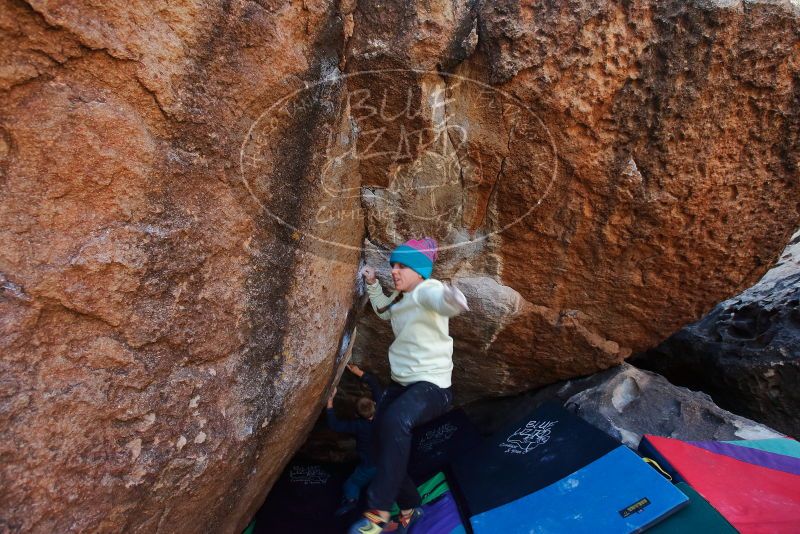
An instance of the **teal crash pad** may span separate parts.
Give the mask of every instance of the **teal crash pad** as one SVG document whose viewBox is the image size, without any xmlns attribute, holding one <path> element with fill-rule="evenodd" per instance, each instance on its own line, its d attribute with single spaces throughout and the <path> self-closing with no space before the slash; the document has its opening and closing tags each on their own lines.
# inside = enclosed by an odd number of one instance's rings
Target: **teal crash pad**
<svg viewBox="0 0 800 534">
<path fill-rule="evenodd" d="M 690 486 L 682 481 L 674 485 L 689 498 L 689 504 L 662 522 L 648 529 L 648 534 L 684 534 L 692 532 L 711 534 L 737 534 L 737 530 L 715 509 L 699 494 Z"/>
</svg>

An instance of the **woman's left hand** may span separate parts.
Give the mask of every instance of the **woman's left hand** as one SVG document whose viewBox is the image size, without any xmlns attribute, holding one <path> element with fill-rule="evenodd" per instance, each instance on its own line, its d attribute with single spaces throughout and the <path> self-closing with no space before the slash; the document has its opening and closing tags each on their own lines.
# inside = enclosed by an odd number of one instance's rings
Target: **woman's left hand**
<svg viewBox="0 0 800 534">
<path fill-rule="evenodd" d="M 367 284 L 372 285 L 377 281 L 376 272 L 375 268 L 369 265 L 365 265 L 361 270 L 360 273 L 364 278 Z"/>
</svg>

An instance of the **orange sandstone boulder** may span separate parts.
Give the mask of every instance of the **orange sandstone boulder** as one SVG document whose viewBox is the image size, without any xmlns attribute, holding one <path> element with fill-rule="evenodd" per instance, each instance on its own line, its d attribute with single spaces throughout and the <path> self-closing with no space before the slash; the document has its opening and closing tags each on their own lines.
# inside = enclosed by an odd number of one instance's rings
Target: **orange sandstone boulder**
<svg viewBox="0 0 800 534">
<path fill-rule="evenodd" d="M 384 267 L 388 249 L 411 236 L 433 235 L 443 248 L 435 276 L 456 281 L 470 300 L 474 311 L 452 322 L 459 400 L 512 392 L 609 367 L 656 342 L 759 278 L 800 220 L 798 169 L 800 41 L 797 7 L 790 2 L 751 3 L 562 1 L 531 6 L 509 1 L 455 3 L 243 2 L 154 5 L 139 1 L 94 3 L 0 0 L 0 422 L 0 530 L 43 532 L 123 531 L 240 532 L 312 424 L 347 352 L 379 369 L 391 338 L 387 326 L 366 313 L 353 340 L 360 289 L 356 275 L 361 256 Z"/>
<path fill-rule="evenodd" d="M 370 36 L 393 35 L 395 25 L 408 30 L 379 48 L 353 45 L 354 57 L 412 71 L 396 84 L 391 72 L 370 75 L 372 101 L 392 103 L 399 87 L 411 95 L 413 124 L 396 125 L 399 106 L 365 121 L 373 132 L 382 121 L 382 147 L 400 147 L 390 155 L 394 165 L 361 166 L 370 260 L 386 267 L 387 251 L 409 237 L 426 233 L 437 238 L 443 250 L 434 276 L 458 283 L 472 303 L 473 312 L 450 322 L 456 343 L 454 380 L 458 399 L 465 401 L 487 394 L 506 394 L 607 368 L 660 341 L 681 326 L 700 317 L 716 303 L 753 283 L 773 262 L 800 221 L 800 181 L 798 165 L 800 142 L 800 29 L 797 6 L 791 3 L 641 2 L 560 2 L 529 5 L 514 1 L 480 2 L 445 25 L 420 12 L 403 12 L 392 19 L 371 17 Z M 355 355 L 365 361 L 383 360 L 390 330 L 368 313 L 360 326 Z M 427 43 L 424 55 L 418 53 L 420 39 Z"/>
</svg>

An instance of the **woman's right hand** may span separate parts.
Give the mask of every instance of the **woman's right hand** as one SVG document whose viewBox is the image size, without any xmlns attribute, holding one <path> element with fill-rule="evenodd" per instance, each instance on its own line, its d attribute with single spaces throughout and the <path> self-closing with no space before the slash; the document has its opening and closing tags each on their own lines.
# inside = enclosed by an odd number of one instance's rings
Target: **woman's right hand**
<svg viewBox="0 0 800 534">
<path fill-rule="evenodd" d="M 444 284 L 444 300 L 449 304 L 459 310 L 460 312 L 469 311 L 467 300 L 462 291 L 457 288 L 457 287 Z"/>
<path fill-rule="evenodd" d="M 375 268 L 369 265 L 365 265 L 361 270 L 360 274 L 364 277 L 367 284 L 373 284 L 377 281 Z"/>
<path fill-rule="evenodd" d="M 364 375 L 364 371 L 359 368 L 356 364 L 348 363 L 347 366 L 348 370 L 355 375 L 360 378 Z"/>
</svg>

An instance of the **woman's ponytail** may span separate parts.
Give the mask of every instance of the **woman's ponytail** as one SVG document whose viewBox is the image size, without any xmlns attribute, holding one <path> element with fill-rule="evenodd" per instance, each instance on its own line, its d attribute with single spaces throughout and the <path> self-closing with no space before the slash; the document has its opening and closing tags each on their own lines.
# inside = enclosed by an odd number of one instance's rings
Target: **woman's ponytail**
<svg viewBox="0 0 800 534">
<path fill-rule="evenodd" d="M 377 309 L 377 312 L 379 315 L 384 313 L 389 310 L 389 309 L 403 298 L 403 292 L 395 291 L 391 297 L 391 302 L 385 306 Z"/>
</svg>

